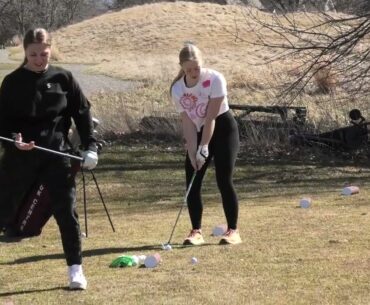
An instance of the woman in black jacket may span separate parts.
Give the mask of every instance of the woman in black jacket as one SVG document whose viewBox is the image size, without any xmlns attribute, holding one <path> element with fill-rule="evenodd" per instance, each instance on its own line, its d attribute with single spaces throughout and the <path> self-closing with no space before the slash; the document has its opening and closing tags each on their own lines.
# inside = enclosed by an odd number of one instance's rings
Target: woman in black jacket
<svg viewBox="0 0 370 305">
<path fill-rule="evenodd" d="M 22 65 L 4 78 L 0 90 L 0 136 L 15 139 L 19 143 L 3 142 L 4 152 L 0 162 L 0 225 L 5 227 L 12 221 L 27 193 L 41 178 L 49 194 L 53 215 L 59 227 L 64 253 L 68 267 L 69 289 L 86 289 L 87 283 L 82 270 L 81 235 L 78 219 L 75 208 L 75 201 L 76 193 L 74 177 L 71 173 L 71 164 L 69 158 L 34 149 L 34 145 L 45 147 L 56 151 L 65 152 L 70 148 L 67 139 L 68 132 L 73 118 L 80 136 L 83 149 L 82 156 L 84 160 L 82 166 L 88 169 L 93 169 L 97 164 L 96 140 L 93 135 L 93 126 L 89 102 L 82 92 L 78 84 L 70 72 L 61 68 L 50 65 L 49 61 L 51 53 L 51 36 L 44 28 L 30 29 L 25 35 L 23 43 L 25 54 L 25 59 Z"/>
</svg>

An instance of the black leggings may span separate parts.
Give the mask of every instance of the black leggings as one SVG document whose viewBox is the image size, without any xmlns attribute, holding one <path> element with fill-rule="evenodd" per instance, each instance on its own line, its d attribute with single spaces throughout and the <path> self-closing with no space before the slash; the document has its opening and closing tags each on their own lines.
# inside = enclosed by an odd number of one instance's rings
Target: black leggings
<svg viewBox="0 0 370 305">
<path fill-rule="evenodd" d="M 214 160 L 217 184 L 221 194 L 224 211 L 229 229 L 237 229 L 238 211 L 238 199 L 233 184 L 232 177 L 239 147 L 239 134 L 237 124 L 230 111 L 218 116 L 215 123 L 215 129 L 211 140 L 209 144 L 209 156 L 203 167 L 198 171 L 188 196 L 187 202 L 193 229 L 200 229 L 202 220 L 203 206 L 201 198 L 201 188 L 204 175 L 212 157 Z M 189 186 L 194 171 L 187 153 L 185 164 L 186 176 L 186 185 Z M 203 129 L 198 134 L 198 145 L 200 142 Z"/>
<path fill-rule="evenodd" d="M 21 151 L 15 148 L 5 151 L 0 166 L 0 224 L 5 226 L 12 222 L 27 193 L 31 190 L 33 186 L 41 180 L 45 186 L 49 196 L 52 209 L 53 215 L 57 222 L 60 232 L 67 265 L 80 264 L 82 260 L 81 249 L 80 228 L 77 214 L 75 208 L 75 199 L 76 195 L 74 175 L 71 172 L 70 160 L 66 158 L 55 156 L 35 150 L 29 151 Z"/>
</svg>

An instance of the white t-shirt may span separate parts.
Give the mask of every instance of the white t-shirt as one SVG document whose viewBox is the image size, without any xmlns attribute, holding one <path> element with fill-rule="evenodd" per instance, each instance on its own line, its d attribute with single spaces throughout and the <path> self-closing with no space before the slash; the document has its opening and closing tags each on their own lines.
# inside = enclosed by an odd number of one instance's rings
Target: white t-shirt
<svg viewBox="0 0 370 305">
<path fill-rule="evenodd" d="M 200 77 L 198 82 L 195 86 L 190 88 L 186 87 L 183 77 L 174 84 L 171 91 L 172 100 L 175 105 L 176 109 L 179 113 L 186 112 L 189 117 L 194 123 L 198 131 L 199 132 L 205 121 L 207 107 L 210 99 L 212 98 L 225 97 L 220 107 L 218 115 L 222 114 L 229 110 L 229 107 L 227 97 L 227 87 L 225 77 L 220 73 L 211 69 L 201 68 Z"/>
</svg>

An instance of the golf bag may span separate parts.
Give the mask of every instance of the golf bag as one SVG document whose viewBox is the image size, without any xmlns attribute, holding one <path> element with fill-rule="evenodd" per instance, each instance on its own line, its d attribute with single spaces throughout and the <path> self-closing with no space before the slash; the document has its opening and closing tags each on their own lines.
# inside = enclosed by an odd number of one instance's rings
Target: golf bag
<svg viewBox="0 0 370 305">
<path fill-rule="evenodd" d="M 344 127 L 323 133 L 317 134 L 299 134 L 294 133 L 290 134 L 289 139 L 291 144 L 297 146 L 307 145 L 308 146 L 315 146 L 325 147 L 340 151 L 349 151 L 363 148 L 367 149 L 369 145 L 369 135 L 368 137 L 370 123 L 367 122 L 358 109 L 354 109 L 349 112 L 349 116 L 351 120 L 351 126 Z"/>
<path fill-rule="evenodd" d="M 348 151 L 360 148 L 366 146 L 368 142 L 368 135 L 367 124 L 360 124 L 362 125 L 357 125 L 341 128 L 331 131 L 319 134 L 294 134 L 290 135 L 290 143 L 297 146 L 300 145 L 306 145 L 310 146 L 319 145 L 338 150 Z"/>
<path fill-rule="evenodd" d="M 24 201 L 21 205 L 13 221 L 5 227 L 5 235 L 9 237 L 21 237 L 19 238 L 37 236 L 41 234 L 43 228 L 52 215 L 52 209 L 50 204 L 50 200 L 47 188 L 46 188 L 44 183 L 42 180 L 36 182 L 26 196 Z M 68 138 L 73 151 L 78 151 L 81 142 L 75 127 L 73 126 L 70 131 Z M 71 158 L 71 173 L 74 179 L 80 169 L 80 161 Z M 104 144 L 104 143 L 103 139 L 97 142 L 98 152 L 99 154 Z M 100 122 L 97 119 L 93 118 L 94 130 L 94 134 L 97 134 L 96 128 Z"/>
<path fill-rule="evenodd" d="M 38 188 L 32 190 L 31 194 L 30 194 L 18 213 L 15 219 L 15 223 L 11 224 L 9 227 L 11 230 L 12 235 L 21 235 L 26 237 L 31 236 L 36 236 L 40 235 L 43 227 L 51 216 L 51 210 L 48 204 L 49 200 L 47 190 L 43 183 L 39 183 Z"/>
<path fill-rule="evenodd" d="M 40 235 L 44 226 L 52 215 L 52 211 L 50 203 L 50 198 L 46 187 L 43 182 L 39 182 L 33 187 L 20 208 L 17 215 L 12 223 L 5 228 L 5 236 L 18 238 L 31 237 Z M 115 229 L 107 208 L 105 203 L 96 178 L 94 172 L 90 171 L 92 177 L 109 221 L 114 233 Z M 85 177 L 83 171 L 82 172 L 83 196 L 85 220 L 85 236 L 88 237 L 86 204 L 85 181 Z M 80 169 L 80 161 L 72 160 L 71 174 L 75 176 Z"/>
<path fill-rule="evenodd" d="M 31 237 L 40 235 L 44 226 L 52 215 L 52 211 L 48 191 L 43 181 L 37 181 L 31 189 L 29 193 L 27 194 L 23 203 L 20 207 L 14 221 L 5 228 L 5 234 L 9 237 Z M 72 163 L 71 172 L 74 178 L 80 169 L 80 163 L 75 160 L 71 160 Z"/>
<path fill-rule="evenodd" d="M 51 208 L 49 204 L 49 200 L 47 190 L 43 183 L 39 183 L 36 188 L 32 189 L 31 193 L 27 197 L 24 204 L 21 207 L 13 223 L 9 225 L 6 229 L 7 235 L 13 237 L 18 236 L 27 237 L 36 236 L 40 235 L 43 227 L 51 216 Z"/>
</svg>

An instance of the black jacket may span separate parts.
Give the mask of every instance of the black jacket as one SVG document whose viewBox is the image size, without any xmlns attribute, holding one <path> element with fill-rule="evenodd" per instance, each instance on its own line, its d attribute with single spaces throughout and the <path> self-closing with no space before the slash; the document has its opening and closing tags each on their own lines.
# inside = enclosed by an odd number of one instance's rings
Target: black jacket
<svg viewBox="0 0 370 305">
<path fill-rule="evenodd" d="M 75 123 L 82 142 L 83 149 L 96 151 L 96 140 L 93 134 L 93 125 L 90 110 L 90 103 L 84 95 L 77 82 L 69 71 L 62 68 L 49 65 L 48 69 L 44 72 L 40 73 L 33 72 L 23 67 L 17 69 L 5 77 L 0 88 L 0 136 L 11 138 L 16 133 L 22 133 L 24 142 L 35 141 L 35 144 L 41 146 L 56 150 L 64 151 L 70 147 L 66 141 L 71 124 L 71 118 Z M 6 149 L 6 146 L 12 143 L 2 143 Z"/>
</svg>

